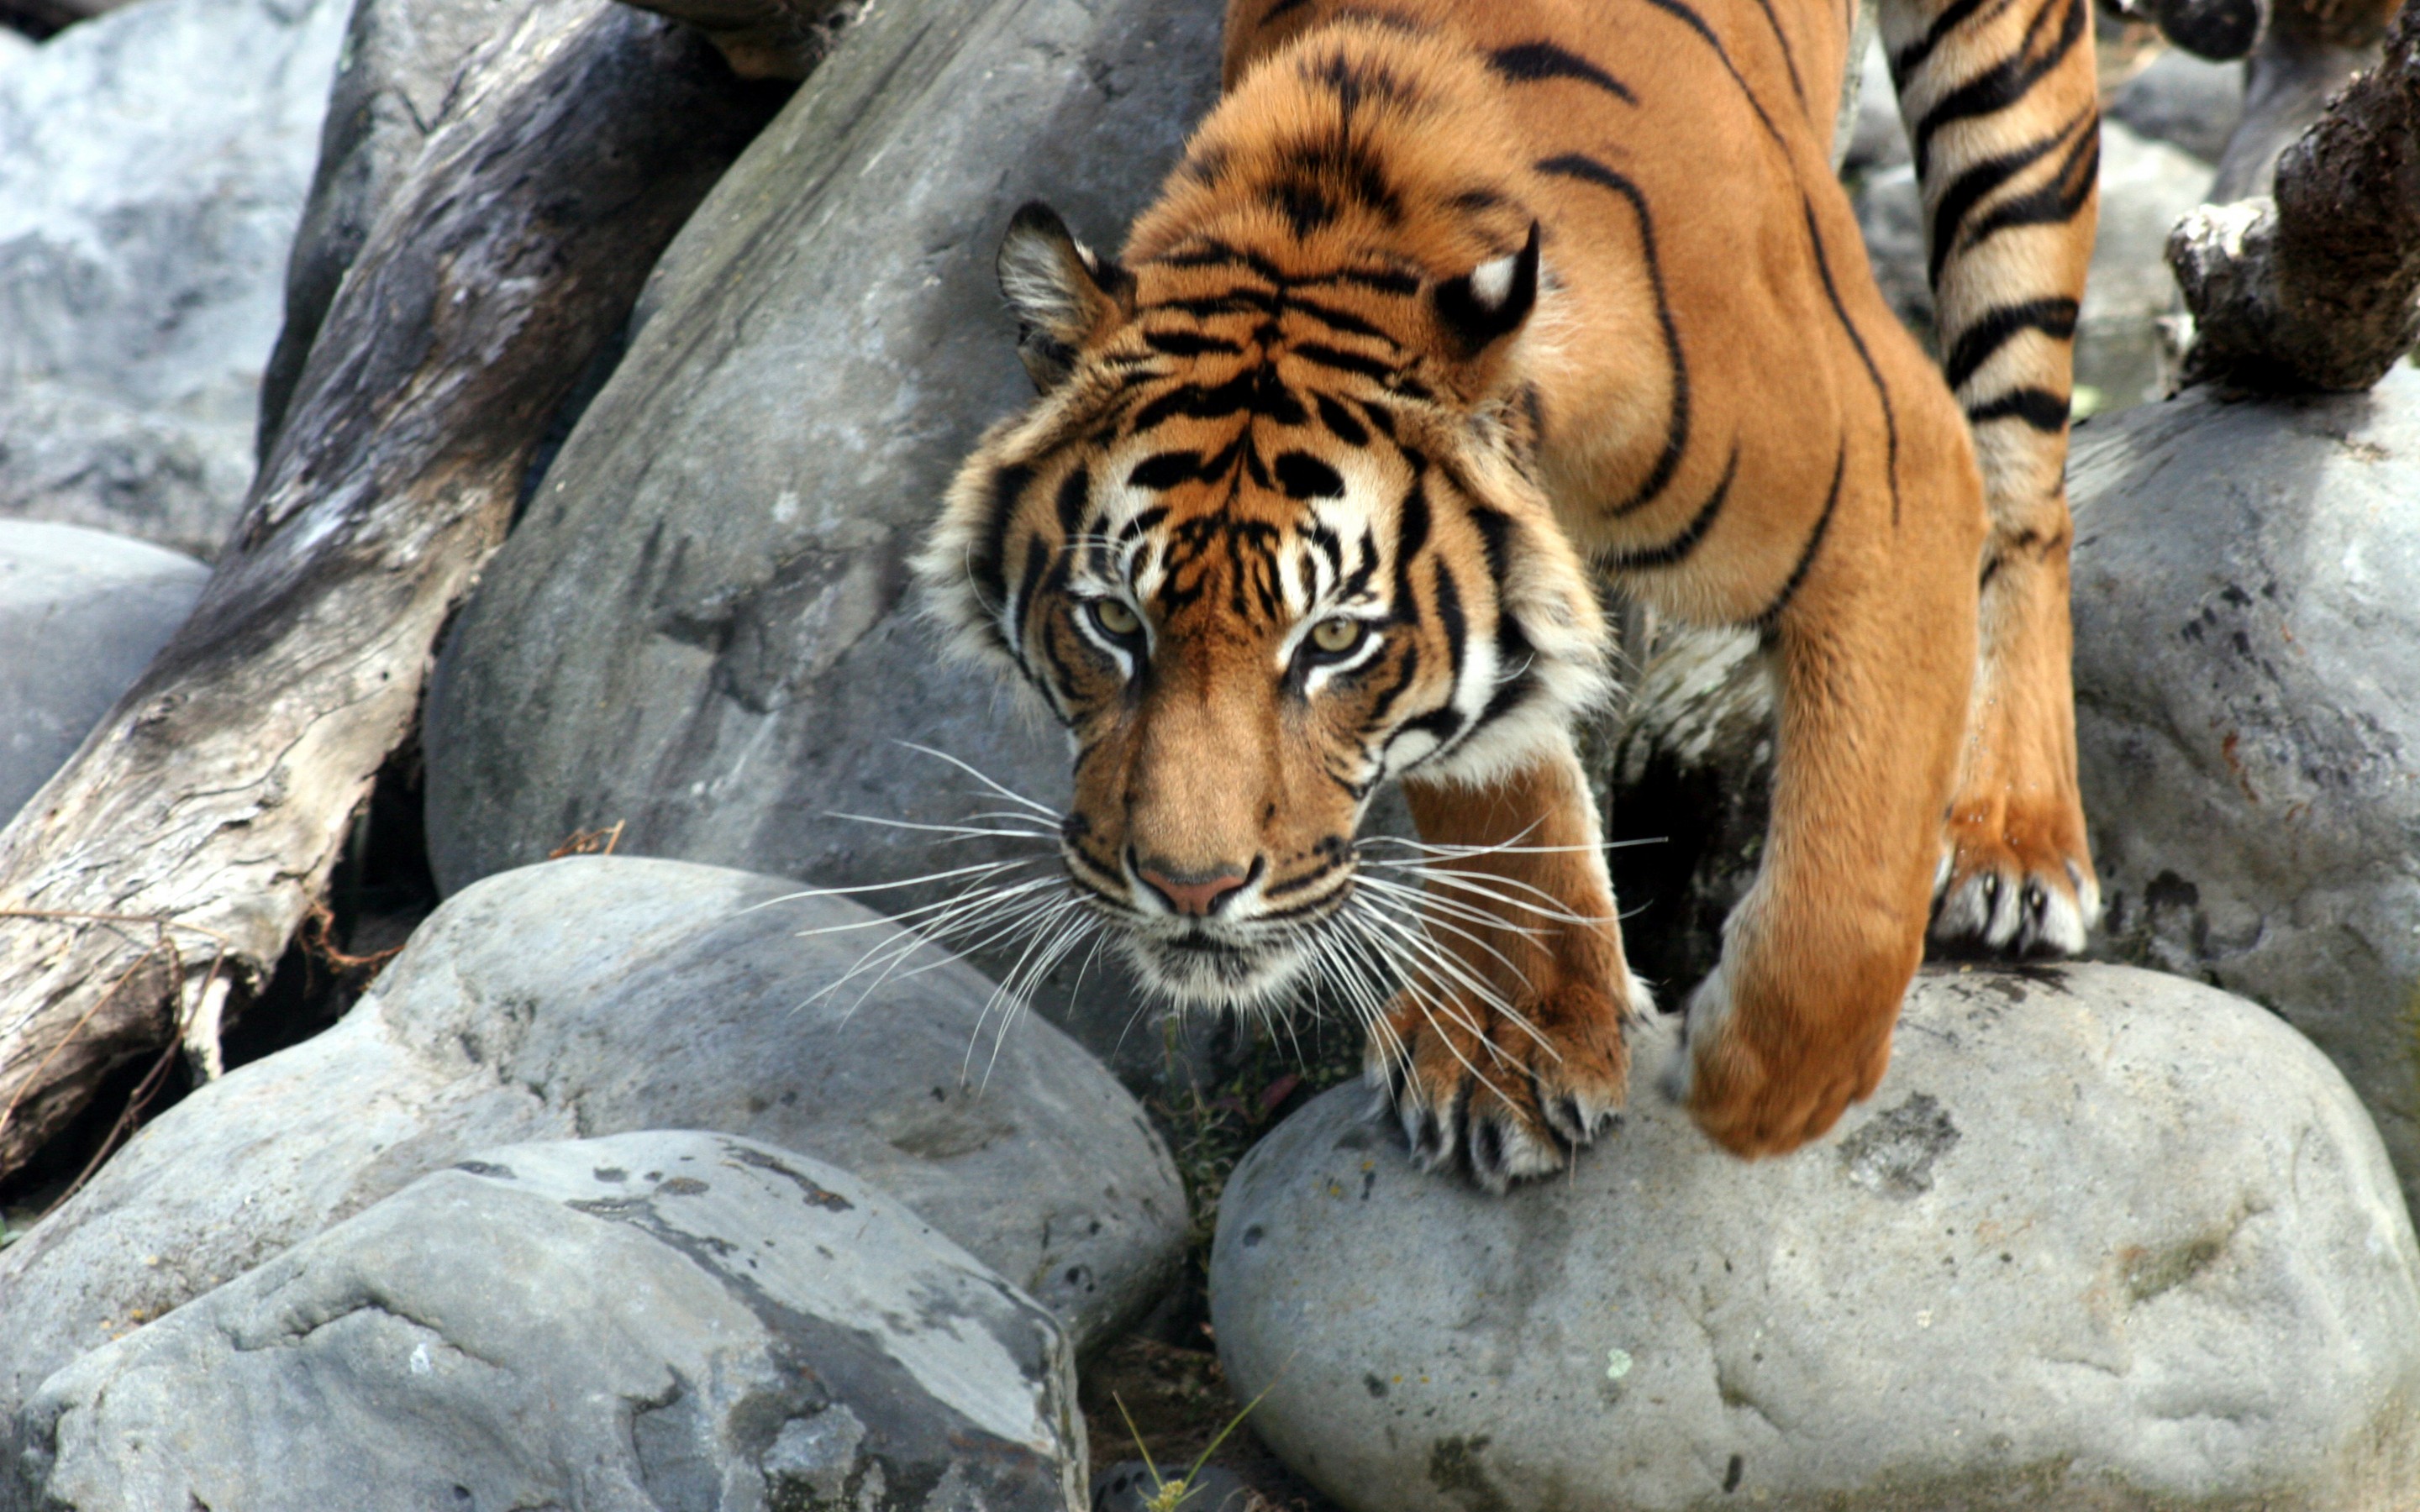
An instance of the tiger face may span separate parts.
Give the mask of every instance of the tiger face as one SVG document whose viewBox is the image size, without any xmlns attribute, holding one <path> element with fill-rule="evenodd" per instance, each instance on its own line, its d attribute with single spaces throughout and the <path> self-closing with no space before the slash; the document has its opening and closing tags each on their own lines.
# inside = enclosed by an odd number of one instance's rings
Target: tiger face
<svg viewBox="0 0 2420 1512">
<path fill-rule="evenodd" d="M 1081 247 L 1047 208 L 1030 205 L 1016 217 L 999 257 L 1002 286 L 1023 327 L 1019 349 L 1041 394 L 1031 410 L 994 428 L 960 473 L 917 570 L 958 649 L 1015 674 L 1070 734 L 1075 795 L 1059 837 L 1067 877 L 1081 900 L 1114 927 L 1146 983 L 1179 1003 L 1244 1007 L 1270 1003 L 1321 961 L 1373 952 L 1340 925 L 1357 892 L 1357 828 L 1381 782 L 1416 771 L 1434 780 L 1479 779 L 1532 745 L 1541 721 L 1559 729 L 1603 687 L 1602 611 L 1534 476 L 1532 430 L 1511 359 L 1541 295 L 1539 236 L 1471 249 L 1457 273 L 1312 242 L 1285 266 L 1246 247 L 1251 227 L 1186 237 L 1122 266 Z"/>
</svg>

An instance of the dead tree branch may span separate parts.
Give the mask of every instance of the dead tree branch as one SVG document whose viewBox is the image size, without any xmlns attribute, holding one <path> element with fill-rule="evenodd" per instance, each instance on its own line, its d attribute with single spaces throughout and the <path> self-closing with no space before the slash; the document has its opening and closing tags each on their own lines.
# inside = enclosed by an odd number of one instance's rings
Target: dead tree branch
<svg viewBox="0 0 2420 1512">
<path fill-rule="evenodd" d="M 719 48 L 735 72 L 745 79 L 802 80 L 827 55 L 841 27 L 864 0 L 630 0 L 643 8 L 698 27 Z"/>
<path fill-rule="evenodd" d="M 2172 232 L 2166 253 L 2197 330 L 2183 373 L 2187 382 L 2217 379 L 2261 390 L 2357 391 L 2377 382 L 2420 333 L 2420 0 L 2413 0 L 2390 28 L 2381 65 L 2357 78 L 2276 162 L 2274 195 L 2198 208 Z"/>
<path fill-rule="evenodd" d="M 192 618 L 69 763 L 0 834 L 0 1176 L 13 1170 L 82 1107 L 109 1069 L 185 1035 L 202 1063 L 214 1057 L 220 1014 L 257 992 L 322 889 L 351 816 L 387 756 L 411 736 L 435 636 L 504 534 L 533 450 L 563 396 L 628 311 L 658 254 L 715 178 L 778 105 L 778 94 L 737 83 L 705 41 L 684 28 L 595 0 L 543 0 L 474 63 L 451 116 L 380 218 L 332 304 L 246 512 Z M 114 916 L 224 939 L 224 951 L 203 962 L 160 947 L 163 927 L 145 931 L 76 915 Z"/>
</svg>

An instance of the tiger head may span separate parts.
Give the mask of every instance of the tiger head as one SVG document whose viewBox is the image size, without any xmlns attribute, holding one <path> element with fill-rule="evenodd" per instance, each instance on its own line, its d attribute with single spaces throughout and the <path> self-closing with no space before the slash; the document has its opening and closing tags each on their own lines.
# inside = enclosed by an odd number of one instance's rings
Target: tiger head
<svg viewBox="0 0 2420 1512">
<path fill-rule="evenodd" d="M 1604 686 L 1602 613 L 1582 564 L 1556 525 L 1533 468 L 1535 408 L 1523 378 L 1523 344 L 1542 297 L 1540 236 L 1533 223 L 1455 214 L 1425 239 L 1402 236 L 1340 187 L 1367 166 L 1271 149 L 1257 184 L 1214 117 L 1120 261 L 1089 251 L 1047 207 L 1025 206 L 1009 228 L 998 263 L 1039 400 L 989 432 L 959 473 L 916 569 L 955 646 L 1016 675 L 1070 733 L 1076 769 L 1059 841 L 1071 885 L 1121 934 L 1145 982 L 1181 1003 L 1264 1004 L 1345 943 L 1331 927 L 1357 887 L 1357 827 L 1382 780 L 1480 780 L 1559 734 Z M 1398 180 L 1388 213 L 1400 226 L 1417 185 Z"/>
</svg>

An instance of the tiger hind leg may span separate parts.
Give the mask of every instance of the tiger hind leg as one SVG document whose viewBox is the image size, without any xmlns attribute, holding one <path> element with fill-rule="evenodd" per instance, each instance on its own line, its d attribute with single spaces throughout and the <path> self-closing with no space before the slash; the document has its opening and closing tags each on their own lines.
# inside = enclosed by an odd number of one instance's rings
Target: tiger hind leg
<svg viewBox="0 0 2420 1512">
<path fill-rule="evenodd" d="M 2021 956 L 2077 952 L 2101 906 L 2077 781 L 2068 597 L 2071 523 L 2064 488 L 2073 339 L 2097 212 L 2098 125 L 2089 0 L 1883 0 L 1881 26 L 1920 178 L 1944 370 L 1967 420 L 1982 471 L 1991 529 L 1980 563 L 1979 654 L 1967 732 L 1937 876 L 1931 940 L 1948 952 Z"/>
<path fill-rule="evenodd" d="M 1371 1027 L 1365 1065 L 1421 1165 L 1434 1170 L 1464 1165 L 1480 1184 L 1500 1193 L 1513 1180 L 1560 1170 L 1575 1149 L 1607 1128 L 1625 1101 L 1629 1060 L 1624 1030 L 1647 1013 L 1648 995 L 1627 969 L 1601 846 L 1602 831 L 1577 756 L 1566 738 L 1517 768 L 1479 781 L 1404 779 L 1404 792 L 1424 843 L 1417 864 L 1363 864 L 1364 915 L 1381 950 L 1402 963 L 1404 988 Z"/>
</svg>

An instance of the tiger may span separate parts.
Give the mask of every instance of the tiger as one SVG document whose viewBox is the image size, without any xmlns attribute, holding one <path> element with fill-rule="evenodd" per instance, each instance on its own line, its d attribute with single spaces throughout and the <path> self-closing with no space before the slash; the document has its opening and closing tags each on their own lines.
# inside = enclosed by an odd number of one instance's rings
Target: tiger
<svg viewBox="0 0 2420 1512">
<path fill-rule="evenodd" d="M 2076 780 L 2067 594 L 2071 525 L 2064 489 L 2072 335 L 2095 224 L 2098 124 L 2087 0 L 1883 0 L 1879 19 L 1924 195 L 1942 361 L 1936 367 L 1879 295 L 1831 151 L 1856 0 L 1231 0 L 1219 98 L 1112 257 L 1036 202 L 1015 212 L 996 259 L 1035 400 L 987 431 L 956 474 L 913 566 L 951 647 L 1033 693 L 1073 745 L 1073 795 L 1054 841 L 1072 895 L 1112 927 L 1146 983 L 1178 1004 L 1253 1010 L 1361 972 L 1367 1073 L 1422 1167 L 1463 1170 L 1491 1191 L 1559 1169 L 1618 1120 L 1651 989 L 1629 970 L 1577 727 L 1611 695 L 1613 653 L 1601 585 L 1680 622 L 1752 629 L 1776 693 L 1777 760 L 1759 873 L 1724 925 L 1719 963 L 1689 994 L 1664 1087 L 1714 1143 L 1744 1158 L 1783 1154 L 1823 1134 L 1883 1076 L 1900 1004 L 1927 946 L 2014 957 L 2078 950 L 2100 905 Z M 1385 786 L 1398 788 L 1419 833 L 1420 920 L 1404 920 L 1403 871 L 1380 869 L 1359 827 Z"/>
</svg>

